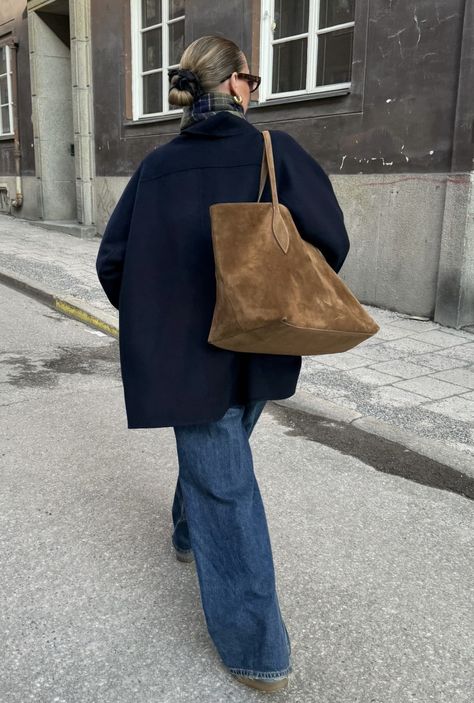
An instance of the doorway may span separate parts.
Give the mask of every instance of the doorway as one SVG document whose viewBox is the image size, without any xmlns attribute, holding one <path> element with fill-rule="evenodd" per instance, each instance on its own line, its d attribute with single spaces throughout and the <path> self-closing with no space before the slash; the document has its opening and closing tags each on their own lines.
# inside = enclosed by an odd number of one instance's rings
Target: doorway
<svg viewBox="0 0 474 703">
<path fill-rule="evenodd" d="M 42 221 L 61 224 L 72 234 L 87 237 L 95 235 L 93 201 L 94 154 L 92 120 L 92 78 L 88 53 L 90 49 L 90 16 L 88 0 L 29 0 L 28 5 L 32 106 L 36 175 L 38 182 L 38 211 Z"/>
</svg>

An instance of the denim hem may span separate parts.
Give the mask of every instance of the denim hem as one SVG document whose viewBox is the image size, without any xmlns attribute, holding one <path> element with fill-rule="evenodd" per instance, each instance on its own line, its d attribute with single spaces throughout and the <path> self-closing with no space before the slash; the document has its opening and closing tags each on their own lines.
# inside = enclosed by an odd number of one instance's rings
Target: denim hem
<svg viewBox="0 0 474 703">
<path fill-rule="evenodd" d="M 173 547 L 175 551 L 180 553 L 181 554 L 187 555 L 192 553 L 192 548 L 188 549 L 183 549 L 176 546 L 174 538 L 174 531 L 171 537 L 171 542 Z"/>
<path fill-rule="evenodd" d="M 260 672 L 248 669 L 241 669 L 230 667 L 228 667 L 230 673 L 235 675 L 258 679 L 267 679 L 276 680 L 282 678 L 286 678 L 292 671 L 292 665 L 290 664 L 287 668 L 280 670 L 272 672 Z"/>
</svg>

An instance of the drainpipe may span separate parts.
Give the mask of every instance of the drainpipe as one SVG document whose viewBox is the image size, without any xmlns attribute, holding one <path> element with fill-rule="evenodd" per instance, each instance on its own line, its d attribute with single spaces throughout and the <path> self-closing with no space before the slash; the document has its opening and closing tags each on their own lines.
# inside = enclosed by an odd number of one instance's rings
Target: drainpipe
<svg viewBox="0 0 474 703">
<path fill-rule="evenodd" d="M 21 151 L 19 137 L 18 110 L 17 89 L 17 77 L 18 73 L 17 66 L 17 59 L 18 41 L 12 41 L 10 46 L 13 56 L 13 70 L 12 81 L 13 101 L 12 110 L 13 120 L 14 142 L 15 175 L 16 179 L 16 196 L 11 202 L 11 206 L 15 208 L 20 208 L 23 203 L 23 199 L 21 169 Z"/>
</svg>

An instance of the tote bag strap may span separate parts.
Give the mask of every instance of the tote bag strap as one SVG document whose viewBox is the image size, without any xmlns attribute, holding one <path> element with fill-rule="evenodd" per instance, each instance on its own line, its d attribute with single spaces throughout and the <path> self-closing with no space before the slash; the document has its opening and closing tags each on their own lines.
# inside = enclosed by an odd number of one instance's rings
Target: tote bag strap
<svg viewBox="0 0 474 703">
<path fill-rule="evenodd" d="M 263 131 L 264 142 L 260 178 L 260 184 L 258 202 L 262 194 L 267 172 L 270 178 L 271 191 L 272 195 L 272 207 L 273 211 L 272 222 L 272 228 L 275 239 L 285 254 L 288 252 L 290 236 L 280 210 L 278 200 L 276 178 L 273 154 L 270 134 L 268 130 Z"/>
<path fill-rule="evenodd" d="M 273 154 L 270 133 L 267 129 L 262 132 L 264 139 L 264 147 L 262 157 L 260 176 L 259 194 L 256 202 L 260 201 L 263 191 L 266 179 L 267 173 L 269 173 L 272 196 L 272 203 L 275 208 L 278 204 L 278 198 Z"/>
</svg>

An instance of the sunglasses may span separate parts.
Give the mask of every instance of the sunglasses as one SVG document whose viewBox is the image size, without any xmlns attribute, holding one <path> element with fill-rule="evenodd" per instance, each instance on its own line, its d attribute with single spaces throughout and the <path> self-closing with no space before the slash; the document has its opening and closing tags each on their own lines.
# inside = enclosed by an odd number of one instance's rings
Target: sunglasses
<svg viewBox="0 0 474 703">
<path fill-rule="evenodd" d="M 255 75 L 244 73 L 238 72 L 237 75 L 238 78 L 245 80 L 249 83 L 251 93 L 255 91 L 259 86 L 261 81 L 261 77 Z M 232 74 L 232 73 L 226 77 L 221 81 L 227 80 Z"/>
</svg>

